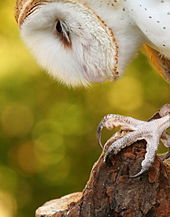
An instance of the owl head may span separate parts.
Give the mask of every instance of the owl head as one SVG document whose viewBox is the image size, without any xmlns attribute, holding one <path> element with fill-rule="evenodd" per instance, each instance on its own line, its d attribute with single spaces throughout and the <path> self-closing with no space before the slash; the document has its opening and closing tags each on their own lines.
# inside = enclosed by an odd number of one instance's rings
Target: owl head
<svg viewBox="0 0 170 217">
<path fill-rule="evenodd" d="M 69 85 L 75 86 L 80 85 L 87 85 L 91 82 L 100 82 L 108 79 L 113 80 L 117 79 L 118 49 L 113 33 L 97 14 L 85 4 L 77 0 L 18 0 L 16 10 L 16 19 L 20 27 L 21 35 L 24 41 L 30 49 L 40 65 L 48 71 L 52 76 Z"/>
</svg>

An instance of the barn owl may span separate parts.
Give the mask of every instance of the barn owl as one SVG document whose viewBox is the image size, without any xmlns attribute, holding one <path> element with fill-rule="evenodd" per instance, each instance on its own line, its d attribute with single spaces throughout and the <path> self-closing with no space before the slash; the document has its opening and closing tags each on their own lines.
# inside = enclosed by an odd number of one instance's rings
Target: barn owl
<svg viewBox="0 0 170 217">
<path fill-rule="evenodd" d="M 50 74 L 62 82 L 72 86 L 87 85 L 92 82 L 102 82 L 106 80 L 115 81 L 123 74 L 127 65 L 137 51 L 144 45 L 147 54 L 155 67 L 166 81 L 170 83 L 170 4 L 169 0 L 18 0 L 16 8 L 16 19 L 21 31 L 21 36 L 39 63 L 43 68 L 47 69 Z"/>
</svg>

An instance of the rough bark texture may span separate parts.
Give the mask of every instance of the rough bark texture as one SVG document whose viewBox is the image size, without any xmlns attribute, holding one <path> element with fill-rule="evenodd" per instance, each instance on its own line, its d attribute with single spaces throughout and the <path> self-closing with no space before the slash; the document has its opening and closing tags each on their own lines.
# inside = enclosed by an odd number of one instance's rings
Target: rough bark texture
<svg viewBox="0 0 170 217">
<path fill-rule="evenodd" d="M 82 193 L 77 193 L 69 195 L 60 199 L 51 201 L 39 208 L 36 212 L 36 217 L 170 217 L 170 166 L 167 161 L 162 161 L 160 157 L 156 156 L 154 163 L 148 172 L 137 178 L 130 178 L 129 176 L 137 173 L 141 168 L 141 161 L 143 160 L 145 153 L 145 141 L 135 142 L 131 147 L 126 148 L 111 159 L 111 165 L 106 165 L 103 160 L 104 155 L 103 153 L 93 167 L 89 180 L 85 188 Z"/>
</svg>

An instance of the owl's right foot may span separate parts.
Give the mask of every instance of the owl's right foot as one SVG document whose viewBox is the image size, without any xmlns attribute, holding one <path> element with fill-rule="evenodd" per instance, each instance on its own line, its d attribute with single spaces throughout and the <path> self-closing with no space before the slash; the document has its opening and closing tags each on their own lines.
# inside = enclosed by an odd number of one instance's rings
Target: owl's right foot
<svg viewBox="0 0 170 217">
<path fill-rule="evenodd" d="M 165 147 L 170 147 L 170 135 L 164 131 L 170 127 L 170 105 L 164 105 L 166 106 L 162 107 L 160 111 L 154 115 L 154 118 L 158 118 L 153 120 L 153 119 L 148 122 L 137 120 L 133 118 L 117 115 L 106 115 L 102 121 L 101 122 L 98 128 L 98 136 L 100 145 L 103 147 L 101 143 L 101 132 L 104 127 L 108 129 L 112 129 L 116 127 L 120 127 L 122 131 L 128 132 L 126 134 L 126 135 L 120 138 L 115 141 L 115 137 L 114 136 L 109 139 L 111 143 L 113 139 L 113 142 L 105 152 L 105 161 L 106 163 L 110 161 L 110 156 L 115 155 L 119 152 L 124 148 L 131 145 L 132 144 L 138 140 L 142 140 L 144 139 L 147 143 L 146 153 L 145 158 L 142 162 L 142 167 L 141 171 L 137 174 L 132 177 L 136 177 L 140 175 L 149 169 L 154 160 L 155 155 L 158 148 L 160 138 L 163 143 Z M 155 116 L 156 115 L 158 115 L 159 113 L 159 118 Z"/>
</svg>

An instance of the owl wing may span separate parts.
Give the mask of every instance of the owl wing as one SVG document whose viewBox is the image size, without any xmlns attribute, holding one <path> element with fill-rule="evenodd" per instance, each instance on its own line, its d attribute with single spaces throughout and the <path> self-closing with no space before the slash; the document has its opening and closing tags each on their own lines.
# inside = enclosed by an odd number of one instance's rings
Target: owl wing
<svg viewBox="0 0 170 217">
<path fill-rule="evenodd" d="M 169 12 L 170 4 L 170 0 L 142 0 L 138 1 L 126 1 L 126 6 L 128 10 L 128 12 L 130 16 L 133 20 L 134 22 L 143 33 L 146 39 L 147 43 L 145 47 L 146 52 L 155 68 L 159 71 L 162 77 L 169 83 L 170 83 L 170 10 Z M 152 44 L 155 49 L 151 48 Z"/>
<path fill-rule="evenodd" d="M 169 59 L 156 50 L 150 47 L 150 46 L 146 44 L 144 45 L 145 51 L 150 60 L 152 64 L 157 70 L 164 79 L 170 84 L 170 59 Z"/>
</svg>

